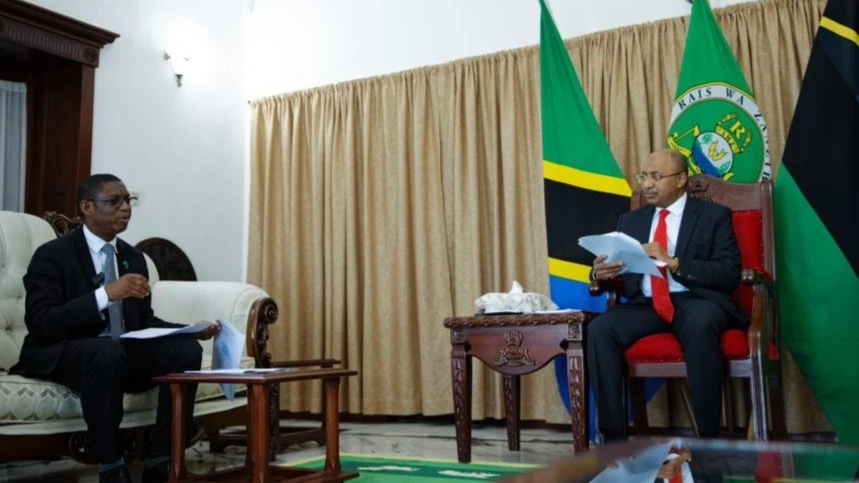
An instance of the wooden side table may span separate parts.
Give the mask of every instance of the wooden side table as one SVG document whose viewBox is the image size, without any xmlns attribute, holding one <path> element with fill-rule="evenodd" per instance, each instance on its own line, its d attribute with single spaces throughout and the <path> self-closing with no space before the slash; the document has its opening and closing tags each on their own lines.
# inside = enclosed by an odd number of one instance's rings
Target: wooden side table
<svg viewBox="0 0 859 483">
<path fill-rule="evenodd" d="M 520 375 L 534 372 L 542 368 L 558 355 L 566 355 L 574 449 L 578 452 L 587 449 L 587 400 L 583 345 L 583 325 L 597 314 L 587 312 L 562 312 L 549 314 L 524 314 L 480 315 L 446 318 L 443 325 L 450 330 L 452 348 L 451 353 L 451 364 L 458 461 L 471 462 L 471 357 L 477 357 L 492 369 L 503 374 L 508 444 L 509 450 L 520 450 Z"/>
<path fill-rule="evenodd" d="M 269 425 L 270 435 L 270 442 L 269 455 L 270 461 L 274 461 L 278 454 L 286 450 L 290 445 L 313 441 L 321 446 L 325 445 L 326 432 L 324 416 L 321 426 L 313 428 L 297 428 L 281 426 L 281 419 L 279 386 L 275 385 L 271 387 L 269 407 L 270 421 Z M 248 437 L 246 429 L 217 430 L 207 436 L 210 452 L 222 453 L 227 446 L 232 445 L 247 446 Z M 265 365 L 256 367 L 271 368 L 308 368 L 315 367 L 325 369 L 340 365 L 341 361 L 334 359 L 314 359 L 310 360 L 278 361 L 268 361 Z M 322 388 L 323 416 L 325 412 L 325 388 Z"/>
<path fill-rule="evenodd" d="M 246 482 L 259 483 L 299 481 L 304 482 L 340 482 L 357 477 L 357 473 L 348 473 L 341 470 L 339 454 L 339 387 L 341 378 L 357 375 L 358 371 L 345 369 L 287 369 L 274 372 L 255 372 L 251 369 L 244 373 L 231 374 L 221 373 L 177 373 L 153 378 L 153 382 L 170 384 L 172 399 L 172 464 L 169 479 L 170 483 L 191 482 Z M 184 404 L 188 384 L 205 383 L 234 383 L 247 385 L 249 415 L 248 428 L 248 450 L 244 467 L 203 475 L 188 475 L 185 466 L 185 451 L 186 431 Z M 326 463 L 323 471 L 269 465 L 270 426 L 270 412 L 269 397 L 274 387 L 282 383 L 318 379 L 323 381 L 325 396 Z"/>
</svg>

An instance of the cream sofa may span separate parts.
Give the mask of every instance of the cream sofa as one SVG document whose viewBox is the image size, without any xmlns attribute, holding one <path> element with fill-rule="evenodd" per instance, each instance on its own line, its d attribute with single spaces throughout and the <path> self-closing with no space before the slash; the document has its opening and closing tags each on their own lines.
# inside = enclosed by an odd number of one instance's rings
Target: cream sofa
<svg viewBox="0 0 859 483">
<path fill-rule="evenodd" d="M 92 448 L 82 416 L 78 395 L 66 387 L 46 381 L 20 377 L 5 372 L 17 362 L 27 329 L 24 322 L 24 307 L 25 295 L 22 279 L 35 249 L 56 236 L 50 224 L 42 219 L 31 215 L 0 211 L 0 369 L 0 462 L 15 460 L 67 455 L 84 462 L 92 462 Z M 185 323 L 207 320 L 225 319 L 248 335 L 243 365 L 252 366 L 258 358 L 262 366 L 270 357 L 265 346 L 268 336 L 268 325 L 277 319 L 277 307 L 263 290 L 248 284 L 228 282 L 193 282 L 159 281 L 157 268 L 147 255 L 154 311 L 161 319 Z M 232 401 L 225 399 L 219 385 L 205 384 L 199 387 L 196 400 L 195 417 L 198 426 L 207 434 L 229 425 L 242 424 L 245 420 L 246 399 L 240 395 Z M 125 451 L 128 458 L 139 457 L 144 449 L 146 431 L 154 424 L 157 399 L 157 388 L 144 393 L 128 395 L 124 399 L 125 415 L 121 425 Z M 210 367 L 212 342 L 205 341 L 203 367 Z"/>
</svg>

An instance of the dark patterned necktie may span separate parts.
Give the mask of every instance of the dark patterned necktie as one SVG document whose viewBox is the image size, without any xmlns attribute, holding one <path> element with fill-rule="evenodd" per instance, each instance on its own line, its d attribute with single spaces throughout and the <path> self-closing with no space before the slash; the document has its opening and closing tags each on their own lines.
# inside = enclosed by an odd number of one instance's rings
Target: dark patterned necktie
<svg viewBox="0 0 859 483">
<path fill-rule="evenodd" d="M 112 340 L 118 340 L 124 332 L 123 325 L 122 300 L 114 302 L 108 306 L 109 321 Z M 117 280 L 117 275 L 115 267 L 115 248 L 110 244 L 105 244 L 101 251 L 106 255 L 103 270 L 105 277 L 105 286 Z"/>
</svg>

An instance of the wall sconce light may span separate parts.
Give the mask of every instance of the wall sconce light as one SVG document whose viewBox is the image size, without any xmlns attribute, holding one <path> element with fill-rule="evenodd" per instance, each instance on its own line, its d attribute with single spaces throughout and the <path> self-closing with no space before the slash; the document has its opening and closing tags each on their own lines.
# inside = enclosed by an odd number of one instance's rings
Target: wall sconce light
<svg viewBox="0 0 859 483">
<path fill-rule="evenodd" d="M 187 56 L 175 55 L 171 56 L 168 52 L 164 51 L 164 60 L 170 62 L 172 71 L 176 77 L 177 86 L 181 87 L 183 75 L 186 73 L 188 64 L 190 60 Z"/>
</svg>

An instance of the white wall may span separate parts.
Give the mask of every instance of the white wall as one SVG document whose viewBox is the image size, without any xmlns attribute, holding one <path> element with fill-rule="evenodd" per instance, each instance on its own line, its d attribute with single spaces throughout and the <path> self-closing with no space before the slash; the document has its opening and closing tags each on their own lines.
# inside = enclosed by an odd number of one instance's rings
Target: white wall
<svg viewBox="0 0 859 483">
<path fill-rule="evenodd" d="M 249 17 L 247 37 L 247 78 L 249 95 L 253 98 L 294 91 L 337 82 L 382 74 L 525 46 L 539 44 L 540 13 L 538 0 L 255 0 L 255 7 Z M 568 38 L 623 26 L 690 14 L 691 4 L 686 0 L 548 0 L 562 37 Z M 716 8 L 749 0 L 711 0 L 711 5 Z"/>
<path fill-rule="evenodd" d="M 119 38 L 102 51 L 100 67 L 96 70 L 92 172 L 111 172 L 124 180 L 128 188 L 142 192 L 141 204 L 133 209 L 132 225 L 122 237 L 133 243 L 152 236 L 167 238 L 182 248 L 189 256 L 200 280 L 243 280 L 242 264 L 244 205 L 247 109 L 243 67 L 245 17 L 241 0 L 27 0 L 38 5 L 120 34 Z M 191 58 L 190 70 L 179 89 L 168 63 L 163 60 L 163 50 L 182 50 Z"/>
</svg>

